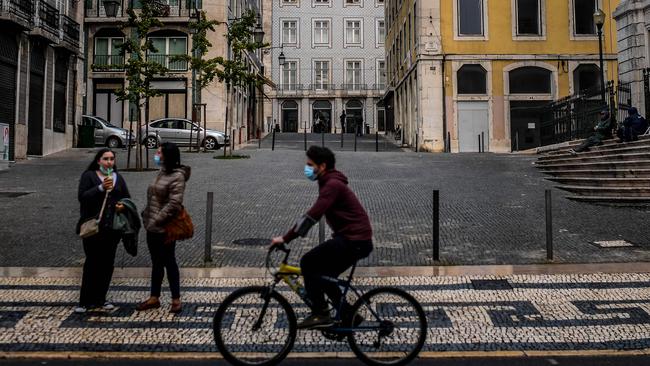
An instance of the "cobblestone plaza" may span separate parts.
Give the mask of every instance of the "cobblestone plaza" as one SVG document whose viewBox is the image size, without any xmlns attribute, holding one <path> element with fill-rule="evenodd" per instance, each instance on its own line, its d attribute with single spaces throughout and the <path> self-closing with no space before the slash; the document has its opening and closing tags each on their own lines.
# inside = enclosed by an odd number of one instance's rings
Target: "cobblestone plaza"
<svg viewBox="0 0 650 366">
<path fill-rule="evenodd" d="M 346 142 L 345 151 L 337 151 L 338 168 L 349 177 L 351 186 L 368 210 L 373 224 L 375 251 L 362 265 L 379 266 L 410 265 L 430 265 L 432 249 L 432 189 L 440 189 L 441 258 L 444 264 L 504 264 L 541 263 L 545 262 L 544 190 L 553 187 L 533 166 L 534 157 L 522 155 L 466 154 L 418 154 L 393 148 L 389 151 L 374 152 L 374 137 L 360 144 L 366 151 L 352 152 Z M 195 237 L 190 241 L 179 243 L 177 250 L 182 266 L 203 266 L 206 192 L 214 191 L 215 203 L 211 266 L 223 267 L 261 266 L 265 247 L 232 244 L 235 239 L 268 238 L 282 233 L 310 206 L 317 194 L 317 186 L 303 177 L 304 154 L 301 137 L 284 142 L 279 136 L 277 149 L 271 152 L 269 137 L 264 141 L 262 151 L 253 146 L 239 152 L 251 155 L 249 160 L 214 160 L 212 154 L 183 154 L 183 162 L 193 167 L 193 172 L 187 188 L 185 203 L 196 225 Z M 84 257 L 81 242 L 73 231 L 78 217 L 77 187 L 80 174 L 92 158 L 94 150 L 78 149 L 22 163 L 0 174 L 0 211 L 4 214 L 0 232 L 0 266 L 81 266 Z M 647 210 L 598 206 L 567 201 L 562 191 L 554 190 L 554 228 L 555 257 L 558 262 L 602 262 L 641 261 L 650 259 L 650 236 L 644 228 L 647 222 Z M 145 200 L 145 191 L 156 172 L 124 172 L 132 196 L 141 210 Z M 117 265 L 149 266 L 149 258 L 142 233 L 140 256 L 133 258 L 118 253 Z M 592 242 L 623 239 L 635 245 L 623 248 L 599 248 Z M 302 253 L 316 243 L 318 230 L 312 230 L 308 239 L 299 240 L 292 244 Z M 118 151 L 118 164 L 125 164 L 126 151 Z M 337 141 L 328 139 L 325 144 L 340 149 Z M 311 140 L 320 142 L 320 136 L 310 136 Z"/>
</svg>

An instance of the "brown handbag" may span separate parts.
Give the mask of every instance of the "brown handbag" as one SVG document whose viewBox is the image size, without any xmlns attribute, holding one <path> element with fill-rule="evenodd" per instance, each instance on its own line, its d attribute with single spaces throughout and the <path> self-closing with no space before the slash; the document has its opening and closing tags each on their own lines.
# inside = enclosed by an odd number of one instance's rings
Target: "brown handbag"
<svg viewBox="0 0 650 366">
<path fill-rule="evenodd" d="M 189 214 L 185 208 L 182 206 L 180 212 L 168 222 L 164 225 L 165 233 L 165 243 L 170 243 L 176 241 L 186 240 L 192 238 L 194 233 L 194 226 L 191 218 Z"/>
</svg>

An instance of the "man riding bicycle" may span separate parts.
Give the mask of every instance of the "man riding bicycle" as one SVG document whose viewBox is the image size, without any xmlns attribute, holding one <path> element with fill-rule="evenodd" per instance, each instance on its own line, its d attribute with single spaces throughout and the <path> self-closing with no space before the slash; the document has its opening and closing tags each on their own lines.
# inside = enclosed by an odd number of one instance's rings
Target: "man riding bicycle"
<svg viewBox="0 0 650 366">
<path fill-rule="evenodd" d="M 348 185 L 347 177 L 335 169 L 335 156 L 329 149 L 312 145 L 306 153 L 307 159 L 304 174 L 311 181 L 318 181 L 319 193 L 317 200 L 313 205 L 284 236 L 272 238 L 272 246 L 288 243 L 299 236 L 304 237 L 308 232 L 324 215 L 328 224 L 333 231 L 332 238 L 320 244 L 305 254 L 299 262 L 304 279 L 307 296 L 310 301 L 311 315 L 298 324 L 298 329 L 308 329 L 328 327 L 333 324 L 324 295 L 326 293 L 333 302 L 335 307 L 342 306 L 343 315 L 349 307 L 348 303 L 337 304 L 342 295 L 340 288 L 334 283 L 322 280 L 320 276 L 337 277 L 351 267 L 359 260 L 368 256 L 373 251 L 371 224 L 366 211 Z"/>
</svg>

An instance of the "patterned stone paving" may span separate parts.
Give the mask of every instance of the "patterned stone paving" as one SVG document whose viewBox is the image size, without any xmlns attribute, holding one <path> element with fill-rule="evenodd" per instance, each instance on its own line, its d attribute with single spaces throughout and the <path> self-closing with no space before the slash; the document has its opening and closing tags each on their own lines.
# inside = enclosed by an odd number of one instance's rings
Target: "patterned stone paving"
<svg viewBox="0 0 650 366">
<path fill-rule="evenodd" d="M 591 274 L 587 275 L 515 275 L 502 277 L 480 276 L 448 277 L 372 277 L 355 279 L 355 283 L 364 290 L 379 285 L 398 286 L 410 292 L 421 302 L 428 316 L 429 332 L 425 351 L 518 351 L 541 350 L 626 350 L 650 348 L 650 274 Z M 218 304 L 228 293 L 241 286 L 264 283 L 264 279 L 185 279 L 182 285 L 185 304 L 183 312 L 176 316 L 170 315 L 166 308 L 140 313 L 134 311 L 134 304 L 146 297 L 148 290 L 148 279 L 115 279 L 109 296 L 118 307 L 112 311 L 95 311 L 82 315 L 72 313 L 78 295 L 79 281 L 73 278 L 0 278 L 0 352 L 37 351 L 216 352 L 212 337 L 211 321 Z M 317 352 L 349 351 L 347 344 L 327 340 L 315 331 L 299 332 L 294 352 Z M 302 317 L 308 310 L 303 306 L 296 306 L 297 316 Z M 283 287 L 282 292 L 295 304 L 296 298 Z M 498 286 L 486 286 L 486 280 L 500 280 Z"/>
</svg>

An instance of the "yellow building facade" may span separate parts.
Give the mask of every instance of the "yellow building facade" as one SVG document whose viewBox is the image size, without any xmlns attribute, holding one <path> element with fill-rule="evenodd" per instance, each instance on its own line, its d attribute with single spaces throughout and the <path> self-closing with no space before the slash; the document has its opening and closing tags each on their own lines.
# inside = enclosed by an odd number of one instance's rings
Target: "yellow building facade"
<svg viewBox="0 0 650 366">
<path fill-rule="evenodd" d="M 540 106 L 581 90 L 600 86 L 599 45 L 593 14 L 599 8 L 607 15 L 602 28 L 605 80 L 615 80 L 617 75 L 616 26 L 611 16 L 619 0 L 390 0 L 387 5 L 387 55 L 388 80 L 393 92 L 395 124 L 403 126 L 405 142 L 412 146 L 409 124 L 415 124 L 418 143 L 421 148 L 432 151 L 473 152 L 484 151 L 507 152 L 537 147 L 540 142 Z M 406 101 L 407 88 L 401 87 L 405 80 L 410 80 L 414 71 L 417 82 Z M 427 90 L 439 85 L 444 101 L 426 100 L 432 95 Z M 408 110 L 413 103 L 419 113 L 411 114 Z M 431 131 L 423 131 L 416 126 L 428 126 Z M 426 108 L 441 108 L 440 113 Z M 427 67 L 417 67 L 423 61 Z M 406 117 L 415 116 L 415 121 Z M 420 122 L 417 118 L 429 119 Z"/>
</svg>

